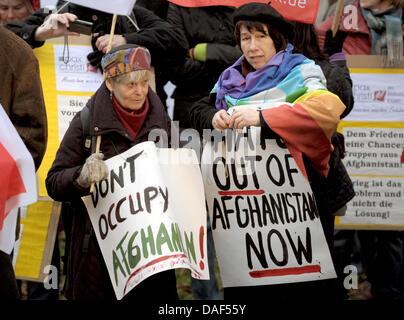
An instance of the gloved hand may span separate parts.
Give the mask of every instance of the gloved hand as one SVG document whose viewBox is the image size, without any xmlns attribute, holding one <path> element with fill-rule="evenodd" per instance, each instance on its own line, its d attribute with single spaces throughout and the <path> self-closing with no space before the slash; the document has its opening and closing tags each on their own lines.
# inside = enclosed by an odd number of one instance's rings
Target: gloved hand
<svg viewBox="0 0 404 320">
<path fill-rule="evenodd" d="M 101 30 L 101 31 L 94 33 L 91 41 L 92 47 L 94 51 L 88 54 L 87 57 L 88 60 L 91 65 L 98 68 L 102 71 L 101 65 L 101 61 L 103 56 L 104 55 L 102 51 L 98 50 L 96 43 L 98 39 L 99 38 L 105 34 L 106 33 Z"/>
<path fill-rule="evenodd" d="M 101 61 L 104 54 L 100 51 L 98 50 L 92 52 L 87 55 L 87 58 L 90 64 L 94 67 L 101 68 Z"/>
<path fill-rule="evenodd" d="M 94 153 L 87 158 L 85 163 L 82 168 L 79 177 L 75 180 L 81 187 L 86 188 L 90 187 L 91 183 L 100 181 L 108 177 L 108 168 L 103 160 L 104 156 L 102 153 Z"/>
<path fill-rule="evenodd" d="M 336 37 L 333 37 L 331 28 L 327 30 L 325 39 L 324 48 L 323 52 L 329 55 L 330 56 L 336 53 L 342 52 L 342 50 L 343 44 L 346 38 L 348 33 L 344 31 L 340 30 L 338 30 L 335 36 Z"/>
<path fill-rule="evenodd" d="M 189 50 L 189 52 L 191 59 L 200 61 L 204 62 L 206 61 L 207 43 L 199 43 L 193 48 Z"/>
</svg>

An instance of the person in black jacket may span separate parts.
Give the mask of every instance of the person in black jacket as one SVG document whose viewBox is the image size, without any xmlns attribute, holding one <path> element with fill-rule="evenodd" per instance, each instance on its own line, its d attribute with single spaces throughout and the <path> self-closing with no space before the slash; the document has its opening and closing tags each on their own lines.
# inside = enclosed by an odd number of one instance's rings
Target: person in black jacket
<svg viewBox="0 0 404 320">
<path fill-rule="evenodd" d="M 323 53 L 319 47 L 317 34 L 313 25 L 299 22 L 294 22 L 294 35 L 292 41 L 294 47 L 294 51 L 303 54 L 307 57 L 314 60 L 321 68 L 325 76 L 327 83 L 327 89 L 338 96 L 345 105 L 346 109 L 341 116 L 341 120 L 348 115 L 353 108 L 354 102 L 352 87 L 352 82 L 345 58 L 342 48 L 346 33 L 339 30 L 334 38 L 330 29 L 327 35 Z M 319 196 L 326 198 L 328 202 L 330 212 L 333 213 L 329 216 L 328 223 L 323 224 L 323 228 L 328 228 L 330 236 L 335 234 L 334 225 L 334 217 L 345 215 L 347 208 L 347 204 L 355 195 L 353 184 L 342 161 L 344 154 L 344 136 L 336 131 L 332 138 L 332 142 L 334 149 L 331 155 L 329 163 L 330 169 L 324 188 L 319 188 Z M 334 248 L 332 249 L 334 263 L 338 277 L 336 294 L 338 298 L 344 298 L 345 290 L 343 287 L 343 277 L 345 277 L 343 270 L 345 266 L 341 260 L 341 254 L 338 254 L 334 247 L 334 237 L 329 237 L 328 242 L 329 247 Z"/>
<path fill-rule="evenodd" d="M 144 141 L 148 141 L 150 131 L 157 128 L 165 131 L 170 139 L 171 129 L 171 121 L 156 93 L 148 86 L 150 78 L 150 52 L 145 48 L 129 44 L 112 49 L 102 60 L 105 81 L 92 97 L 87 104 L 90 116 L 89 136 L 101 136 L 100 152 L 90 154 L 85 149 L 83 138 L 83 128 L 80 113 L 74 117 L 62 141 L 46 180 L 47 193 L 56 201 L 71 201 L 73 222 L 67 270 L 65 293 L 67 300 L 116 300 L 115 294 L 108 271 L 94 232 L 87 233 L 86 228 L 90 226 L 88 213 L 80 197 L 90 194 L 90 185 L 103 179 L 109 174 L 104 161 L 117 155 Z M 125 296 L 124 300 L 134 302 L 156 300 L 177 300 L 175 270 L 168 270 L 153 275 L 144 280 Z M 89 234 L 88 242 L 83 239 Z"/>
<path fill-rule="evenodd" d="M 128 43 L 135 44 L 147 47 L 150 51 L 153 57 L 152 65 L 161 68 L 166 64 L 171 64 L 183 59 L 187 52 L 186 46 L 187 42 L 183 34 L 177 29 L 145 8 L 135 5 L 132 14 L 128 17 L 118 16 L 116 25 L 114 38 L 112 42 L 112 48 Z M 100 67 L 101 58 L 105 52 L 109 41 L 109 37 L 112 21 L 112 15 L 110 14 L 69 3 L 66 6 L 65 1 L 59 1 L 58 6 L 59 10 L 58 14 L 53 14 L 57 22 L 57 29 L 48 29 L 49 33 L 44 35 L 43 25 L 48 16 L 51 16 L 50 10 L 42 9 L 36 12 L 23 21 L 13 22 L 6 25 L 7 28 L 22 38 L 34 48 L 42 46 L 47 39 L 67 34 L 74 35 L 74 33 L 68 33 L 67 27 L 70 21 L 78 19 L 93 23 L 92 30 L 93 37 L 92 40 L 93 52 L 89 54 L 88 59 L 93 66 Z M 55 27 L 51 23 L 49 27 Z"/>
<path fill-rule="evenodd" d="M 190 128 L 189 111 L 193 103 L 209 94 L 221 72 L 232 64 L 241 56 L 241 52 L 236 45 L 233 34 L 232 14 L 235 8 L 227 6 L 214 6 L 189 8 L 170 3 L 168 7 L 167 21 L 182 31 L 187 40 L 189 53 L 181 63 L 177 64 L 170 73 L 170 81 L 176 85 L 172 98 L 174 99 L 174 109 L 173 120 L 179 122 L 180 129 Z M 194 298 L 200 300 L 216 300 L 221 299 L 214 269 L 214 249 L 210 223 L 208 218 L 208 232 L 207 237 L 210 280 L 199 280 L 191 278 L 191 282 Z"/>
<path fill-rule="evenodd" d="M 235 7 L 223 6 L 197 7 L 193 8 L 183 7 L 170 3 L 168 8 L 167 19 L 168 22 L 182 31 L 187 41 L 187 46 L 189 53 L 181 63 L 175 66 L 174 70 L 171 74 L 170 81 L 176 85 L 175 91 L 172 96 L 174 100 L 174 115 L 173 120 L 179 121 L 180 128 L 190 128 L 189 111 L 193 103 L 208 95 L 212 89 L 222 71 L 234 63 L 241 55 L 241 51 L 237 48 L 233 34 L 232 15 L 234 11 Z"/>
<path fill-rule="evenodd" d="M 326 240 L 322 245 L 326 246 L 332 242 L 334 217 L 330 209 L 328 198 L 323 196 L 328 172 L 328 161 L 332 151 L 331 138 L 338 125 L 340 116 L 346 109 L 340 99 L 326 89 L 324 75 L 319 66 L 301 54 L 294 53 L 293 47 L 288 41 L 293 33 L 293 26 L 269 5 L 258 3 L 249 3 L 238 8 L 234 17 L 235 35 L 244 55 L 234 64 L 223 72 L 211 94 L 195 103 L 190 112 L 192 126 L 201 132 L 205 129 L 215 129 L 221 131 L 228 129 L 242 129 L 246 127 L 261 127 L 261 139 L 275 139 L 281 137 L 291 152 L 297 147 L 303 159 L 298 167 L 307 174 L 307 178 L 312 189 Z M 334 297 L 334 279 L 266 285 L 230 287 L 224 287 L 224 299 L 264 299 L 272 302 L 281 300 L 288 301 L 294 299 L 326 300 Z M 315 108 L 329 121 L 328 132 L 317 132 L 317 126 L 306 127 L 302 118 L 296 117 L 300 104 Z M 314 157 L 312 155 L 320 150 L 329 150 L 325 153 Z M 316 96 L 307 93 L 316 92 Z M 304 146 L 312 146 L 306 150 Z M 296 164 L 300 160 L 296 157 Z M 329 246 L 331 252 L 333 246 Z M 326 167 L 325 171 L 320 169 Z"/>
</svg>

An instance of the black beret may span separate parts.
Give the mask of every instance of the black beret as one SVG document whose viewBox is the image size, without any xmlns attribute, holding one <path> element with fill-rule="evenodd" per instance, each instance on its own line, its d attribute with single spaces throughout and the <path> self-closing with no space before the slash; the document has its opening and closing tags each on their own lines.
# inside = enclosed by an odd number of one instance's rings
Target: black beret
<svg viewBox="0 0 404 320">
<path fill-rule="evenodd" d="M 233 15 L 233 22 L 235 26 L 238 21 L 246 20 L 247 21 L 256 21 L 268 24 L 271 28 L 275 28 L 280 32 L 284 34 L 288 38 L 292 37 L 293 31 L 293 25 L 288 21 L 277 11 L 270 5 L 270 1 L 269 4 L 252 2 L 243 5 L 236 9 Z"/>
</svg>

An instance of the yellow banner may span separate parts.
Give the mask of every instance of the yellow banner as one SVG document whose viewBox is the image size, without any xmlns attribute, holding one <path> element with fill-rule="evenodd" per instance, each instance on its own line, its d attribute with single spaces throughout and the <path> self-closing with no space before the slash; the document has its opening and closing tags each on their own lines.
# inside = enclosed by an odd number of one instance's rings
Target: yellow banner
<svg viewBox="0 0 404 320">
<path fill-rule="evenodd" d="M 28 207 L 25 218 L 21 218 L 21 226 L 22 232 L 15 269 L 16 278 L 18 277 L 38 279 L 43 271 L 41 267 L 43 263 L 43 259 L 45 248 L 51 217 L 53 202 L 47 201 L 38 201 L 38 202 Z"/>
<path fill-rule="evenodd" d="M 79 112 L 89 99 L 102 83 L 102 76 L 100 72 L 89 65 L 86 55 L 93 50 L 90 45 L 76 44 L 70 43 L 67 47 L 62 43 L 47 43 L 33 51 L 39 62 L 40 74 L 46 107 L 48 128 L 48 142 L 45 156 L 37 173 L 38 181 L 39 196 L 43 198 L 48 197 L 45 184 L 45 180 L 48 172 L 51 167 L 62 138 L 75 114 Z M 39 281 L 44 277 L 43 272 L 44 264 L 50 263 L 59 219 L 60 204 L 52 201 L 40 201 L 28 207 L 26 217 L 21 220 L 22 230 L 21 240 L 17 243 L 15 251 L 16 258 L 15 263 L 15 273 L 18 278 Z M 58 209 L 52 211 L 53 206 Z"/>
</svg>

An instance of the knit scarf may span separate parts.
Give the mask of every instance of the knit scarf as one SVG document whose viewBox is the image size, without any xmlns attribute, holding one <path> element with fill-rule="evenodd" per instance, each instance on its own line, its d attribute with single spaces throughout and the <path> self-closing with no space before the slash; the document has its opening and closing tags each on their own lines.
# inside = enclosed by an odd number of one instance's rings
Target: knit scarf
<svg viewBox="0 0 404 320">
<path fill-rule="evenodd" d="M 112 98 L 112 103 L 118 117 L 124 127 L 134 140 L 139 133 L 147 115 L 149 108 L 149 101 L 147 97 L 141 109 L 138 110 L 132 113 L 124 109 L 117 100 L 114 95 Z"/>
<path fill-rule="evenodd" d="M 402 8 L 398 8 L 391 6 L 383 11 L 365 9 L 361 8 L 364 17 L 370 29 L 372 37 L 372 54 L 383 56 L 383 63 L 388 66 L 391 66 L 399 64 L 403 61 L 403 43 L 402 20 Z"/>
<path fill-rule="evenodd" d="M 322 76 L 321 80 L 325 81 L 324 77 L 319 67 L 314 65 L 314 62 L 302 55 L 292 53 L 294 47 L 289 44 L 285 50 L 280 51 L 275 55 L 260 69 L 250 72 L 244 77 L 242 67 L 244 55 L 230 67 L 223 72 L 211 93 L 217 93 L 216 102 L 216 108 L 226 110 L 230 107 L 249 104 L 265 104 L 275 102 L 287 102 L 292 103 L 300 96 L 309 91 L 325 89 L 324 85 L 319 81 L 305 81 L 315 76 Z"/>
</svg>

